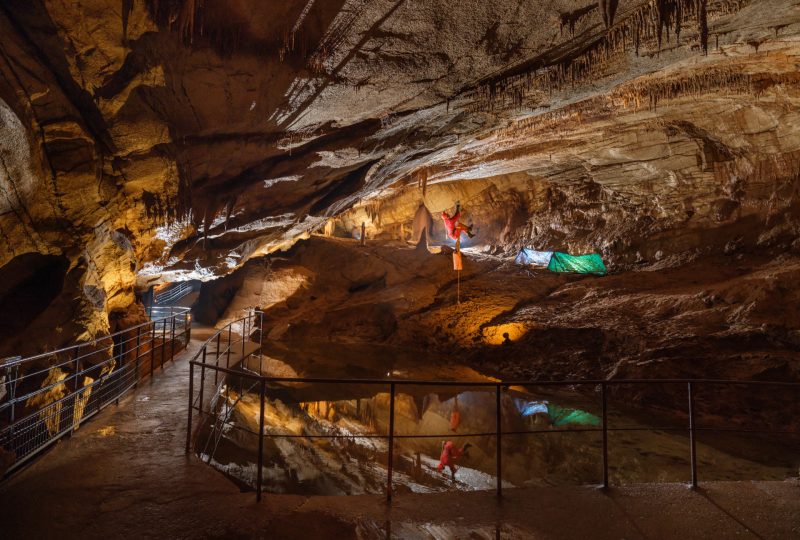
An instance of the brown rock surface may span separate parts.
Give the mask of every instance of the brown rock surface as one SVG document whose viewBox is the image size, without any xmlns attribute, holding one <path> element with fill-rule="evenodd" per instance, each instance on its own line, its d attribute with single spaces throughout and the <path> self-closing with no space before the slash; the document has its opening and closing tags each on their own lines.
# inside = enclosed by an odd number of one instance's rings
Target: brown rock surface
<svg viewBox="0 0 800 540">
<path fill-rule="evenodd" d="M 366 224 L 368 236 L 407 237 L 421 201 L 434 216 L 460 199 L 479 233 L 472 245 L 489 253 L 514 254 L 521 245 L 576 252 L 599 251 L 616 270 L 679 267 L 694 259 L 760 250 L 773 256 L 788 252 L 798 233 L 798 34 L 800 14 L 796 0 L 718 0 L 701 9 L 696 1 L 558 2 L 337 0 L 326 2 L 185 1 L 13 0 L 0 5 L 0 117 L 2 168 L 0 172 L 0 272 L 31 284 L 48 267 L 61 285 L 43 295 L 25 318 L 29 332 L 73 322 L 75 327 L 48 335 L 46 344 L 4 340 L 2 354 L 45 348 L 108 331 L 108 314 L 128 309 L 135 292 L 157 282 L 221 277 L 266 254 L 287 248 L 333 220 L 338 235 Z M 389 341 L 411 333 L 424 297 L 434 299 L 453 276 L 445 277 L 446 257 L 435 259 L 442 275 L 418 284 L 390 264 L 409 265 L 425 276 L 428 264 L 404 252 L 374 272 L 344 276 L 356 293 L 376 296 L 367 306 L 347 303 L 334 313 L 310 309 L 316 332 Z M 449 313 L 438 346 L 479 344 L 485 324 L 515 307 L 531 284 L 486 283 L 479 316 Z M 324 268 L 339 264 L 333 249 L 327 261 L 299 263 L 306 275 L 282 275 L 271 292 L 256 284 L 250 295 L 272 304 L 285 288 L 301 291 L 326 279 Z M 545 291 L 563 284 L 568 277 L 537 278 Z M 500 264 L 489 258 L 473 264 L 486 273 Z M 766 270 L 752 279 L 771 281 L 775 275 Z M 331 304 L 346 297 L 316 295 Z M 224 302 L 209 319 L 225 315 Z M 406 292 L 392 279 L 406 279 Z M 442 234 L 435 219 L 434 239 Z"/>
<path fill-rule="evenodd" d="M 364 249 L 356 241 L 315 236 L 264 267 L 254 261 L 236 273 L 244 283 L 227 308 L 232 313 L 254 306 L 264 307 L 264 332 L 285 341 L 313 338 L 341 342 L 379 342 L 444 352 L 477 348 L 489 366 L 520 377 L 569 378 L 708 376 L 724 378 L 797 378 L 798 312 L 794 283 L 800 270 L 796 254 L 762 251 L 734 254 L 696 255 L 677 264 L 656 263 L 603 277 L 566 275 L 518 267 L 509 259 L 467 250 L 460 285 L 448 254 L 433 254 L 389 241 L 369 241 Z M 503 361 L 510 350 L 498 346 L 506 330 L 512 334 L 514 357 Z M 270 286 L 269 302 L 259 301 L 255 288 Z M 528 365 L 518 365 L 517 357 L 527 358 Z M 492 351 L 498 351 L 494 367 Z"/>
</svg>

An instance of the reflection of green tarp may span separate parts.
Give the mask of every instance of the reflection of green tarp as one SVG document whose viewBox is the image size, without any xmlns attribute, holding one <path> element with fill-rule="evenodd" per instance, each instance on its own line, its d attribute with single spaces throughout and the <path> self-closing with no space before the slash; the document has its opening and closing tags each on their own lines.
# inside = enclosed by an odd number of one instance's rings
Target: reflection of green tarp
<svg viewBox="0 0 800 540">
<path fill-rule="evenodd" d="M 559 252 L 554 252 L 551 258 L 547 269 L 554 272 L 570 272 L 605 275 L 606 268 L 599 254 L 576 255 L 577 256 Z"/>
<path fill-rule="evenodd" d="M 564 408 L 553 404 L 547 404 L 548 414 L 554 426 L 558 427 L 566 425 L 577 425 L 596 426 L 600 425 L 600 418 L 590 413 L 581 410 Z"/>
</svg>

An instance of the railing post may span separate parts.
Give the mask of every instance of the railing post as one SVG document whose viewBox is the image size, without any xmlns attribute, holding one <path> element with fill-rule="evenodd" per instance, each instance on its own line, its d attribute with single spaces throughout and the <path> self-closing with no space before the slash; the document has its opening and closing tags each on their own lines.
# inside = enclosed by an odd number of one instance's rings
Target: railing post
<svg viewBox="0 0 800 540">
<path fill-rule="evenodd" d="M 218 332 L 217 335 L 216 359 L 215 365 L 218 369 L 219 366 L 219 360 L 221 353 L 220 349 L 221 347 L 221 332 Z M 218 370 L 214 370 L 214 385 L 216 389 L 218 378 Z"/>
<path fill-rule="evenodd" d="M 93 384 L 97 385 L 93 391 L 94 394 L 96 391 L 96 412 L 100 413 L 101 407 L 101 396 L 100 392 L 105 385 L 105 380 L 102 374 L 102 368 L 100 368 L 97 381 Z M 112 359 L 113 357 L 113 347 L 112 349 Z"/>
<path fill-rule="evenodd" d="M 176 316 L 172 313 L 171 320 L 171 361 L 174 362 L 175 352 L 175 336 L 176 320 Z"/>
<path fill-rule="evenodd" d="M 70 420 L 70 435 L 74 434 L 75 422 L 75 416 L 77 409 L 76 405 L 79 398 L 79 369 L 80 345 L 77 345 L 74 350 L 73 359 L 75 363 L 74 374 L 72 378 L 72 391 L 73 395 L 72 404 L 72 414 Z M 13 392 L 10 397 L 13 397 Z"/>
<path fill-rule="evenodd" d="M 496 478 L 496 491 L 498 499 L 502 497 L 502 419 L 501 396 L 501 385 L 497 383 L 496 388 Z"/>
<path fill-rule="evenodd" d="M 232 345 L 232 334 L 231 336 L 232 328 L 232 324 L 229 324 L 228 327 L 229 331 L 228 332 L 228 336 L 227 357 L 226 368 L 230 369 L 230 357 Z"/>
<path fill-rule="evenodd" d="M 150 360 L 150 382 L 152 383 L 153 379 L 155 358 L 156 334 L 156 322 L 152 322 L 151 336 L 150 345 L 151 343 Z"/>
<path fill-rule="evenodd" d="M 138 326 L 137 329 L 136 343 L 135 356 L 135 367 L 134 388 L 138 387 L 139 374 L 140 362 L 140 348 L 141 330 L 141 326 Z"/>
<path fill-rule="evenodd" d="M 247 330 L 247 325 L 249 317 L 249 313 L 244 319 L 242 323 L 242 360 L 241 358 L 242 365 L 244 365 L 245 355 L 245 350 Z"/>
<path fill-rule="evenodd" d="M 204 383 L 205 372 L 206 352 L 206 345 L 204 345 L 202 351 L 202 357 L 201 374 L 200 381 L 199 404 L 199 409 L 202 413 L 203 407 Z"/>
<path fill-rule="evenodd" d="M 166 334 L 167 320 L 165 317 L 163 320 L 162 333 L 161 356 L 161 368 L 163 372 L 165 359 L 166 341 Z"/>
<path fill-rule="evenodd" d="M 119 346 L 119 369 L 116 373 L 120 373 L 126 361 L 125 354 L 125 341 L 126 343 L 125 335 L 125 331 L 119 337 L 120 341 Z M 117 384 L 113 385 L 117 387 L 116 394 L 115 405 L 119 406 L 120 387 L 123 381 L 118 374 L 117 379 Z"/>
<path fill-rule="evenodd" d="M 257 465 L 257 480 L 256 484 L 257 492 L 257 502 L 260 502 L 261 498 L 263 475 L 262 471 L 263 467 L 263 451 L 264 429 L 265 391 L 266 393 L 266 387 L 265 380 L 262 376 L 261 380 L 260 391 L 260 405 L 259 428 L 258 454 Z"/>
<path fill-rule="evenodd" d="M 602 398 L 602 448 L 603 470 L 603 489 L 609 489 L 608 461 L 608 432 L 607 409 L 607 385 L 604 381 L 601 386 Z"/>
<path fill-rule="evenodd" d="M 186 443 L 185 453 L 188 455 L 190 452 L 192 425 L 193 399 L 193 386 L 194 370 L 194 366 L 190 361 L 190 374 L 189 387 L 188 410 L 187 428 Z"/>
<path fill-rule="evenodd" d="M 73 391 L 77 392 L 78 388 L 79 388 L 78 383 L 79 368 L 80 362 L 80 358 L 79 354 L 80 346 L 76 346 L 74 354 L 75 368 L 75 372 L 74 376 L 73 385 L 74 386 Z"/>
<path fill-rule="evenodd" d="M 15 365 L 13 368 L 8 370 L 9 396 L 8 396 L 11 407 L 10 412 L 10 434 L 12 441 L 14 438 L 16 417 L 15 413 L 16 395 L 16 388 L 18 381 L 17 381 L 19 373 L 19 366 Z M 12 369 L 13 371 L 13 377 L 12 374 Z"/>
<path fill-rule="evenodd" d="M 17 419 L 16 411 L 17 405 L 17 379 L 19 376 L 19 365 L 14 365 L 5 373 L 8 373 L 8 401 L 11 405 L 11 410 L 9 413 L 9 441 L 12 445 L 12 449 L 16 449 L 16 445 L 14 436 L 15 426 Z"/>
<path fill-rule="evenodd" d="M 696 489 L 698 485 L 697 474 L 696 443 L 695 420 L 693 386 L 692 382 L 688 382 L 689 422 L 690 452 L 691 480 L 691 488 Z"/>
<path fill-rule="evenodd" d="M 259 339 L 259 373 L 263 374 L 263 345 L 264 341 L 263 328 L 263 311 L 259 311 L 259 333 L 258 331 Z"/>
<path fill-rule="evenodd" d="M 387 503 L 390 503 L 392 498 L 393 459 L 394 455 L 394 422 L 395 384 L 393 381 L 390 385 L 389 421 L 388 458 L 387 483 L 387 491 L 386 495 L 387 499 Z"/>
</svg>

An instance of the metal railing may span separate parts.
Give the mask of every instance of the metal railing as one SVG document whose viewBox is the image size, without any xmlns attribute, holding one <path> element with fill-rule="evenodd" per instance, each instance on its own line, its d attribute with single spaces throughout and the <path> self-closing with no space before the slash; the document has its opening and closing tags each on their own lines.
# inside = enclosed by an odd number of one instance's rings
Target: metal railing
<svg viewBox="0 0 800 540">
<path fill-rule="evenodd" d="M 154 293 L 153 298 L 153 304 L 167 304 L 182 299 L 194 290 L 193 282 L 186 282 L 180 282 L 172 285 L 158 292 Z"/>
<path fill-rule="evenodd" d="M 800 383 L 775 381 L 696 379 L 644 379 L 543 381 L 535 380 L 495 381 L 461 381 L 382 379 L 362 379 L 264 376 L 246 367 L 245 359 L 249 356 L 262 353 L 259 349 L 246 353 L 247 332 L 243 332 L 240 339 L 231 340 L 230 324 L 210 337 L 190 362 L 189 400 L 187 425 L 186 454 L 191 453 L 194 439 L 193 413 L 215 419 L 212 432 L 223 430 L 222 423 L 258 436 L 256 497 L 260 502 L 263 485 L 263 466 L 264 438 L 322 438 L 326 439 L 353 438 L 353 434 L 285 434 L 265 433 L 265 405 L 268 384 L 284 384 L 361 385 L 387 387 L 389 393 L 388 434 L 358 434 L 359 438 L 387 439 L 388 443 L 386 494 L 387 501 L 391 501 L 394 463 L 394 442 L 399 439 L 452 438 L 454 433 L 434 434 L 395 434 L 395 400 L 398 388 L 414 386 L 451 388 L 492 388 L 495 396 L 495 430 L 475 433 L 457 433 L 457 437 L 495 437 L 496 495 L 501 498 L 503 487 L 503 455 L 502 442 L 504 437 L 556 433 L 602 433 L 602 487 L 609 488 L 609 467 L 608 438 L 610 432 L 658 431 L 671 432 L 685 432 L 688 436 L 687 452 L 689 459 L 690 485 L 695 489 L 698 485 L 697 433 L 702 432 L 724 432 L 793 435 L 800 435 L 799 431 L 785 430 L 760 430 L 736 428 L 722 428 L 698 425 L 695 399 L 698 387 L 737 386 L 771 388 L 784 387 L 800 392 Z M 599 389 L 601 402 L 601 418 L 599 427 L 575 427 L 556 429 L 503 430 L 502 398 L 512 387 L 591 388 Z M 686 388 L 687 421 L 684 427 L 614 427 L 609 425 L 608 396 L 612 387 L 632 386 L 647 389 L 657 385 L 666 385 Z M 220 385 L 224 383 L 226 376 L 248 381 L 248 391 L 258 390 L 260 404 L 259 431 L 255 432 L 241 425 L 234 425 L 229 422 L 230 415 L 228 399 L 224 400 L 225 411 L 219 413 L 203 410 L 206 370 L 214 371 L 214 390 L 212 398 L 219 395 L 218 375 L 223 375 Z M 232 324 L 241 323 L 261 340 L 261 313 L 252 312 Z M 230 350 L 241 343 L 241 360 L 230 366 Z M 195 396 L 195 369 L 199 370 L 199 393 Z M 220 338 L 228 333 L 226 349 L 220 349 Z M 226 358 L 225 365 L 220 365 L 220 358 Z M 215 357 L 213 363 L 208 363 L 209 357 Z M 210 463 L 214 450 L 207 458 Z"/>
<path fill-rule="evenodd" d="M 61 438 L 77 430 L 79 426 L 110 403 L 114 402 L 145 378 L 152 377 L 157 366 L 164 367 L 165 362 L 174 359 L 175 353 L 185 348 L 190 338 L 190 310 L 186 308 L 155 307 L 151 321 L 87 342 L 24 358 L 17 357 L 0 365 L 3 395 L 0 399 L 0 448 L 14 459 L 9 468 L 2 472 L 2 477 L 8 477 L 37 454 Z"/>
</svg>

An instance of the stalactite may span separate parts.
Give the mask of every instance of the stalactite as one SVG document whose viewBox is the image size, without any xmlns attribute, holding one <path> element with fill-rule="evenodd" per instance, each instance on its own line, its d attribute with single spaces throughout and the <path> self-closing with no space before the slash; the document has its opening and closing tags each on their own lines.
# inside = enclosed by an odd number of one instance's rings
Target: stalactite
<svg viewBox="0 0 800 540">
<path fill-rule="evenodd" d="M 717 17 L 734 13 L 743 8 L 751 0 L 718 0 L 709 7 L 707 0 L 651 0 L 630 12 L 619 22 L 613 23 L 618 1 L 600 0 L 596 3 L 574 12 L 561 15 L 562 28 L 569 25 L 572 30 L 577 21 L 600 8 L 607 23 L 607 32 L 573 56 L 545 66 L 533 61 L 531 71 L 495 80 L 481 85 L 465 95 L 471 100 L 466 110 L 473 112 L 493 112 L 509 107 L 522 108 L 534 98 L 540 98 L 540 102 L 554 93 L 606 75 L 616 55 L 624 54 L 631 46 L 637 56 L 644 50 L 661 51 L 665 37 L 669 44 L 670 32 L 679 38 L 691 21 L 696 22 L 700 48 L 706 54 L 708 46 L 708 17 Z"/>
<path fill-rule="evenodd" d="M 198 25 L 198 20 L 201 16 L 204 0 L 169 0 L 165 1 L 153 0 L 148 0 L 147 4 L 152 18 L 159 26 L 166 27 L 173 31 L 177 31 L 185 43 L 192 44 L 196 36 L 202 32 L 202 21 Z"/>
<path fill-rule="evenodd" d="M 698 23 L 698 30 L 700 38 L 701 48 L 706 55 L 708 51 L 708 32 L 707 9 L 707 0 L 696 0 L 696 11 Z"/>
<path fill-rule="evenodd" d="M 123 42 L 127 42 L 127 28 L 130 15 L 133 9 L 134 0 L 122 0 L 122 26 Z"/>
<path fill-rule="evenodd" d="M 380 219 L 381 201 L 377 200 L 378 201 L 370 201 L 364 205 L 364 210 L 366 214 L 370 221 L 374 223 L 375 225 L 380 226 Z"/>
<path fill-rule="evenodd" d="M 716 68 L 680 77 L 649 78 L 645 80 L 624 84 L 608 94 L 594 97 L 555 111 L 512 122 L 509 126 L 494 131 L 491 135 L 501 141 L 506 141 L 513 147 L 506 156 L 502 151 L 498 151 L 495 157 L 499 159 L 513 159 L 513 153 L 518 151 L 518 142 L 521 138 L 532 137 L 546 131 L 552 135 L 554 130 L 565 125 L 577 125 L 581 123 L 610 117 L 617 113 L 620 108 L 639 110 L 646 101 L 649 108 L 654 109 L 664 101 L 689 96 L 695 97 L 712 92 L 725 92 L 733 94 L 758 95 L 770 87 L 778 85 L 800 86 L 800 73 L 777 75 L 764 73 L 758 74 L 749 74 L 731 68 L 721 69 Z M 480 160 L 482 156 L 475 156 L 475 160 Z"/>
<path fill-rule="evenodd" d="M 424 169 L 417 170 L 414 174 L 416 178 L 418 187 L 422 192 L 423 197 L 426 195 L 428 179 L 428 171 L 425 167 Z"/>
<path fill-rule="evenodd" d="M 598 4 L 591 4 L 574 11 L 560 14 L 560 31 L 563 36 L 563 30 L 566 25 L 569 29 L 570 35 L 574 35 L 575 26 L 583 19 L 591 14 L 598 8 Z M 603 9 L 602 5 L 605 0 L 600 0 L 601 9 Z"/>
<path fill-rule="evenodd" d="M 606 28 L 609 29 L 614 25 L 614 19 L 618 5 L 618 0 L 598 0 L 598 2 L 602 15 Z"/>
</svg>

